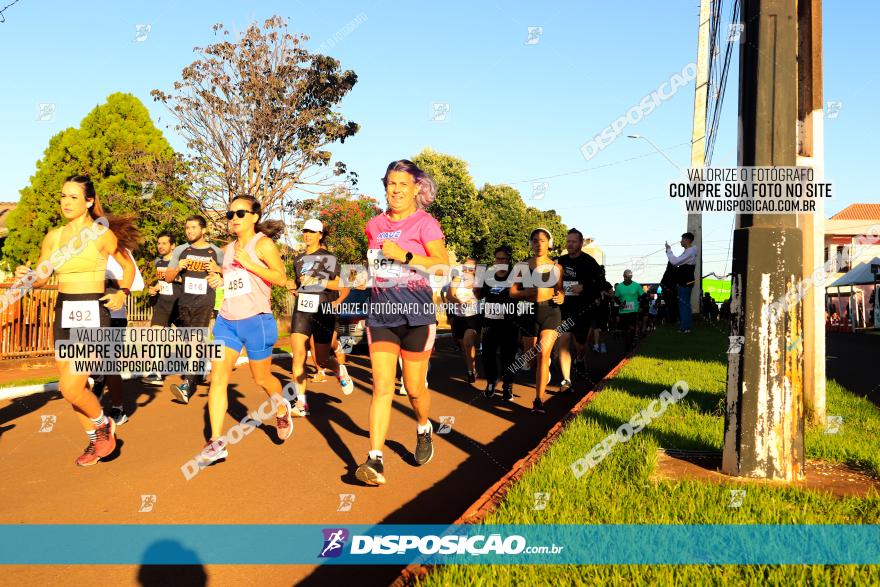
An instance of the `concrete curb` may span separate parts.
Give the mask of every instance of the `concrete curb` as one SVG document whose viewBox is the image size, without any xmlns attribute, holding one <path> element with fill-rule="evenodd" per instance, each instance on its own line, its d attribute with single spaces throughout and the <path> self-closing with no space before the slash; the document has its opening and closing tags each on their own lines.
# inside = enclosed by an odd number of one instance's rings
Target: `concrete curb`
<svg viewBox="0 0 880 587">
<path fill-rule="evenodd" d="M 58 392 L 58 381 L 42 384 L 34 384 L 30 385 L 0 388 L 0 401 L 10 400 L 39 393 Z M 235 364 L 236 367 L 249 362 L 248 356 L 240 356 Z M 281 353 L 273 353 L 271 357 L 291 357 L 290 353 L 283 352 Z M 122 380 L 131 380 L 133 377 L 129 374 L 122 374 Z"/>
</svg>

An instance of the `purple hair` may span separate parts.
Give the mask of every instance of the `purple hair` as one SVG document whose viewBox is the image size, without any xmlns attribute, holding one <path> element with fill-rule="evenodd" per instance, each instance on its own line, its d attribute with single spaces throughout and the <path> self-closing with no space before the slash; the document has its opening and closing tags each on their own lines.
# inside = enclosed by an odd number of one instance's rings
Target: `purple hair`
<svg viewBox="0 0 880 587">
<path fill-rule="evenodd" d="M 389 164 L 382 179 L 383 185 L 387 188 L 388 177 L 391 172 L 405 172 L 411 175 L 419 187 L 419 192 L 416 198 L 419 208 L 424 209 L 428 207 L 435 200 L 437 188 L 433 179 L 413 162 L 405 159 L 394 161 Z"/>
</svg>

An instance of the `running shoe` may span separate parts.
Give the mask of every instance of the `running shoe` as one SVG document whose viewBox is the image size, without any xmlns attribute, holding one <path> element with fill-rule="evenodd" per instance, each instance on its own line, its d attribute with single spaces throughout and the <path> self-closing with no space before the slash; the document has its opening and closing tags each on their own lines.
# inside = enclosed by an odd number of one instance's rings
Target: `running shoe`
<svg viewBox="0 0 880 587">
<path fill-rule="evenodd" d="M 418 465 L 423 465 L 428 463 L 432 459 L 434 451 L 433 448 L 432 433 L 430 430 L 426 432 L 417 434 L 417 442 L 415 452 L 415 460 Z"/>
<path fill-rule="evenodd" d="M 559 393 L 565 394 L 573 392 L 571 380 L 565 379 L 560 383 Z"/>
<path fill-rule="evenodd" d="M 403 396 L 407 396 L 408 394 L 405 388 L 405 386 L 402 380 L 399 388 L 396 393 L 399 395 Z"/>
<path fill-rule="evenodd" d="M 597 353 L 601 352 L 600 349 L 600 345 L 598 344 L 594 344 L 592 348 L 593 348 L 593 351 Z"/>
<path fill-rule="evenodd" d="M 161 375 L 156 373 L 143 378 L 143 383 L 157 386 L 161 386 L 165 383 Z"/>
<path fill-rule="evenodd" d="M 370 458 L 369 455 L 367 461 L 358 466 L 355 475 L 358 480 L 369 485 L 377 486 L 385 484 L 384 469 L 383 459 L 379 458 Z"/>
<path fill-rule="evenodd" d="M 175 384 L 171 386 L 171 391 L 174 398 L 183 403 L 188 404 L 190 397 L 190 391 L 189 387 L 187 383 L 181 384 Z"/>
<path fill-rule="evenodd" d="M 469 384 L 472 384 L 476 382 L 476 376 L 475 372 L 471 371 L 467 371 L 467 380 Z"/>
<path fill-rule="evenodd" d="M 313 383 L 322 383 L 327 381 L 326 376 L 323 370 L 319 370 L 311 377 L 310 381 Z"/>
<path fill-rule="evenodd" d="M 543 402 L 539 399 L 536 398 L 533 403 L 533 407 L 531 413 L 535 414 L 542 415 L 546 413 L 544 407 Z"/>
<path fill-rule="evenodd" d="M 293 423 L 292 418 L 293 410 L 290 403 L 286 398 L 282 398 L 282 403 L 285 408 L 285 415 L 280 417 L 276 415 L 276 427 L 279 438 L 283 441 L 289 439 L 293 432 Z"/>
<path fill-rule="evenodd" d="M 508 402 L 513 401 L 514 396 L 513 391 L 512 384 L 506 382 L 503 386 L 503 400 Z"/>
<path fill-rule="evenodd" d="M 116 423 L 112 418 L 107 418 L 107 422 L 102 426 L 95 428 L 96 437 L 95 442 L 95 453 L 100 459 L 109 455 L 116 449 L 116 439 L 115 435 Z"/>
<path fill-rule="evenodd" d="M 290 410 L 293 416 L 300 417 L 305 417 L 309 415 L 308 404 L 304 402 L 298 400 L 294 406 Z"/>
<path fill-rule="evenodd" d="M 109 412 L 108 417 L 114 420 L 117 426 L 120 426 L 127 422 L 129 419 L 122 408 L 112 407 Z"/>
<path fill-rule="evenodd" d="M 82 454 L 75 459 L 75 465 L 83 467 L 90 466 L 95 464 L 101 459 L 96 455 L 95 442 L 90 439 L 89 443 Z"/>
<path fill-rule="evenodd" d="M 607 347 L 605 343 L 601 343 L 600 348 L 600 353 L 602 354 L 606 354 L 607 352 Z"/>
<path fill-rule="evenodd" d="M 347 369 L 344 365 L 340 365 L 339 376 L 339 381 L 342 391 L 344 395 L 350 395 L 353 391 L 354 387 L 352 379 L 348 375 Z"/>
<path fill-rule="evenodd" d="M 490 399 L 494 396 L 495 392 L 495 384 L 493 383 L 489 383 L 486 388 L 484 392 L 483 391 L 484 395 L 487 399 Z"/>
<path fill-rule="evenodd" d="M 199 464 L 206 466 L 211 464 L 221 459 L 227 458 L 228 456 L 227 446 L 225 440 L 221 439 L 217 439 L 208 442 L 203 448 L 198 458 Z"/>
</svg>

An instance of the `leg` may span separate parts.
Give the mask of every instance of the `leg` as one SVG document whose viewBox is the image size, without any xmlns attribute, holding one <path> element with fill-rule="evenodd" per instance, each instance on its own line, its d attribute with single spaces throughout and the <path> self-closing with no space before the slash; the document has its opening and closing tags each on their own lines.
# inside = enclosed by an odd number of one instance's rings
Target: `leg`
<svg viewBox="0 0 880 587">
<path fill-rule="evenodd" d="M 93 393 L 87 388 L 88 373 L 72 373 L 71 361 L 56 361 L 56 366 L 59 371 L 59 388 L 65 400 L 70 403 L 85 431 L 90 431 L 96 429 L 92 420 L 99 418 L 102 411 L 99 401 Z"/>
<path fill-rule="evenodd" d="M 497 383 L 498 379 L 497 352 L 499 345 L 499 335 L 497 331 L 498 326 L 489 326 L 483 339 L 483 347 L 482 360 L 485 376 L 488 384 L 493 385 Z"/>
<path fill-rule="evenodd" d="M 281 393 L 282 387 L 280 382 L 271 372 L 271 356 L 266 358 L 258 360 L 250 360 L 249 365 L 251 373 L 256 384 L 260 386 L 268 396 L 275 403 L 277 413 L 280 417 L 286 415 L 287 408 L 283 405 Z"/>
<path fill-rule="evenodd" d="M 212 361 L 212 376 L 209 391 L 208 405 L 211 428 L 211 440 L 215 440 L 221 437 L 223 433 L 223 424 L 228 407 L 227 387 L 235 362 L 241 353 L 226 346 L 224 350 L 224 359 Z"/>
<path fill-rule="evenodd" d="M 571 354 L 570 347 L 572 338 L 573 338 L 570 332 L 565 332 L 559 335 L 557 343 L 558 347 L 559 362 L 562 373 L 563 380 L 570 381 L 571 379 Z"/>
<path fill-rule="evenodd" d="M 306 368 L 308 335 L 300 333 L 293 333 L 290 337 L 292 354 L 292 376 L 296 390 L 298 396 L 306 394 Z"/>
<path fill-rule="evenodd" d="M 476 352 L 479 341 L 479 337 L 476 331 L 472 329 L 465 330 L 465 333 L 462 342 L 462 351 L 464 358 L 466 368 L 469 373 L 476 373 Z"/>
<path fill-rule="evenodd" d="M 370 451 L 381 451 L 384 445 L 390 419 L 393 396 L 396 379 L 397 364 L 399 353 L 399 346 L 396 351 L 386 348 L 392 345 L 386 344 L 382 347 L 388 350 L 371 350 L 370 354 L 373 378 L 373 394 L 370 406 Z M 424 385 L 424 378 L 421 384 Z"/>
<path fill-rule="evenodd" d="M 543 397 L 545 393 L 550 369 L 550 361 L 553 349 L 558 333 L 554 330 L 543 330 L 540 334 L 540 347 L 538 355 L 539 360 L 536 372 L 536 399 L 543 401 Z"/>
<path fill-rule="evenodd" d="M 427 357 L 419 360 L 404 358 L 403 365 L 403 379 L 407 389 L 409 401 L 415 413 L 417 424 L 423 426 L 427 424 L 430 405 L 430 393 L 426 386 L 426 379 L 429 361 Z"/>
</svg>

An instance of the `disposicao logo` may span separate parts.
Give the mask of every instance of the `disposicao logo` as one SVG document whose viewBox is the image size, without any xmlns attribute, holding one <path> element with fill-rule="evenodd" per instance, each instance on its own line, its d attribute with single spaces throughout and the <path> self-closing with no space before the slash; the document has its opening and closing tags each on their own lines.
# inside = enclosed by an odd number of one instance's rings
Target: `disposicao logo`
<svg viewBox="0 0 880 587">
<path fill-rule="evenodd" d="M 343 551 L 344 543 L 349 539 L 349 531 L 343 528 L 331 528 L 329 529 L 323 529 L 324 540 L 322 549 L 318 556 L 321 558 L 337 558 Z"/>
</svg>

